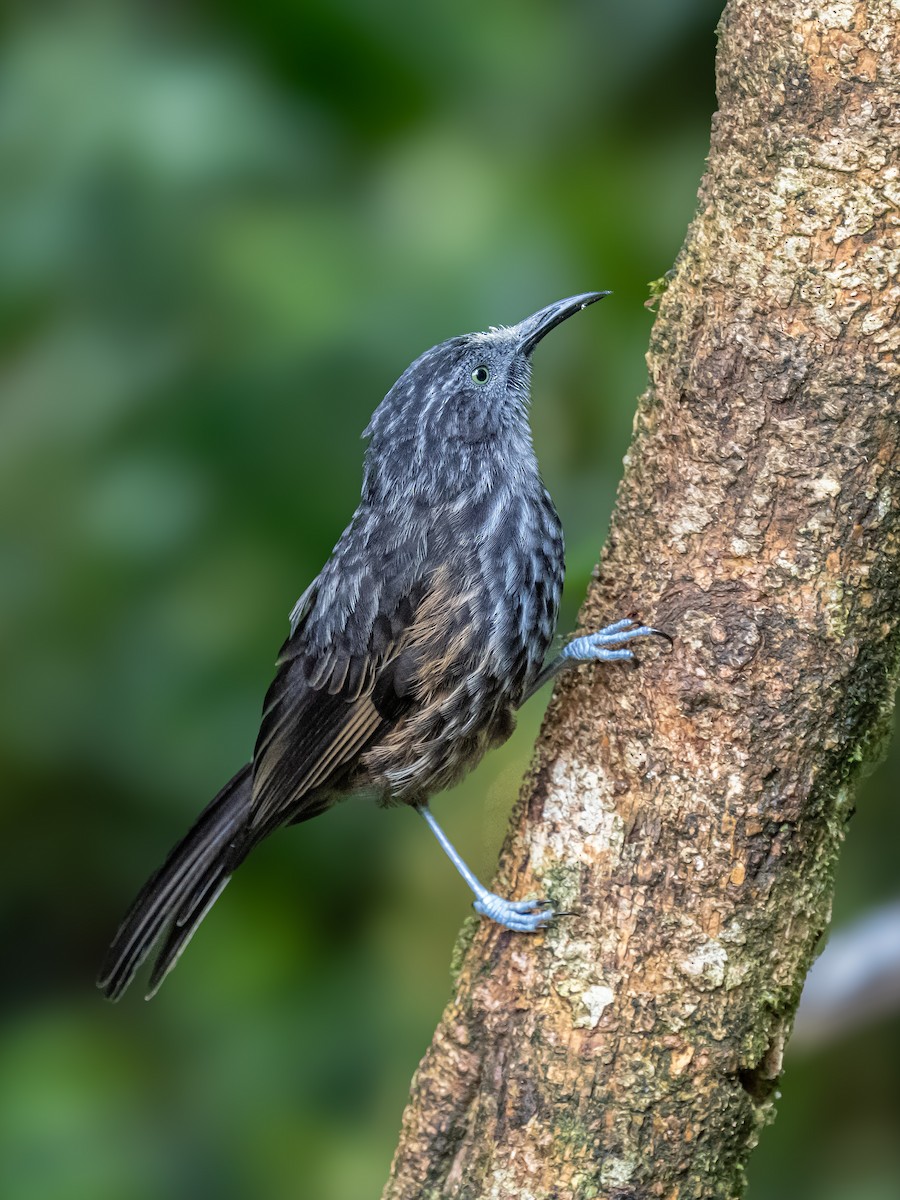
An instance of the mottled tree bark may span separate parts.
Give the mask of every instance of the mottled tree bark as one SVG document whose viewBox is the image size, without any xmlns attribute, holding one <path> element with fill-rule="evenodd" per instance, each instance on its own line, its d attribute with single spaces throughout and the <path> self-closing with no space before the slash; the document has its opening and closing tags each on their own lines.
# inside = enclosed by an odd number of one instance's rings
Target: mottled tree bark
<svg viewBox="0 0 900 1200">
<path fill-rule="evenodd" d="M 646 648 L 643 669 L 581 668 L 558 686 L 503 854 L 497 890 L 517 896 L 542 893 L 576 914 L 531 937 L 472 922 L 462 952 L 457 989 L 416 1076 L 386 1199 L 736 1197 L 742 1192 L 745 1162 L 772 1110 L 783 1050 L 802 982 L 829 916 L 835 861 L 851 809 L 853 776 L 884 736 L 893 699 L 900 635 L 900 388 L 894 358 L 897 344 L 898 8 L 897 0 L 730 0 L 720 26 L 717 115 L 698 209 L 652 331 L 649 388 L 641 399 L 608 544 L 580 619 L 587 630 L 635 609 L 676 636 L 674 652 Z"/>
</svg>

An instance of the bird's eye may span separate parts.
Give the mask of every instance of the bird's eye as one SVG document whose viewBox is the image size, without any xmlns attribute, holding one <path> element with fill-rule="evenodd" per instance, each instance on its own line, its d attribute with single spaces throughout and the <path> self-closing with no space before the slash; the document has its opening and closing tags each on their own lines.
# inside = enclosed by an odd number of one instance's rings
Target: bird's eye
<svg viewBox="0 0 900 1200">
<path fill-rule="evenodd" d="M 479 365 L 471 372 L 471 377 L 474 382 L 480 385 L 486 384 L 490 378 L 491 373 L 488 367 L 483 365 Z"/>
</svg>

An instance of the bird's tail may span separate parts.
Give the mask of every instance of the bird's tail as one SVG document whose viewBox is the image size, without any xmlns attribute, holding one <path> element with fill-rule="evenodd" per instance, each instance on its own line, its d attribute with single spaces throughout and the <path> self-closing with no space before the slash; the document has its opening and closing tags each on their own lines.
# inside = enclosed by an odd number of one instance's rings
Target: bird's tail
<svg viewBox="0 0 900 1200">
<path fill-rule="evenodd" d="M 147 999 L 154 995 L 195 931 L 226 885 L 232 872 L 244 856 L 241 845 L 250 807 L 253 768 L 248 763 L 233 777 L 204 810 L 188 833 L 172 850 L 163 864 L 146 883 L 120 925 L 96 982 L 109 1000 L 117 1000 L 123 994 L 167 923 L 171 925 L 152 971 Z"/>
</svg>

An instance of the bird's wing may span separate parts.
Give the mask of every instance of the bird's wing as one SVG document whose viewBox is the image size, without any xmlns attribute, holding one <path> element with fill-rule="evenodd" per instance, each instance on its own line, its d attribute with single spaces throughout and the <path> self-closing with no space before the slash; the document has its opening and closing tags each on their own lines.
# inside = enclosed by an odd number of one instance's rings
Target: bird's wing
<svg viewBox="0 0 900 1200">
<path fill-rule="evenodd" d="M 328 609 L 329 580 L 320 578 L 317 590 L 304 595 L 304 605 L 279 656 L 277 674 L 267 694 L 254 756 L 253 803 L 248 835 L 255 843 L 278 826 L 311 818 L 329 804 L 329 793 L 339 789 L 366 746 L 393 724 L 414 703 L 413 684 L 403 650 L 434 605 L 435 575 L 407 579 L 400 587 L 393 576 L 389 595 L 381 588 L 373 604 L 365 583 L 353 580 L 356 603 L 336 621 Z"/>
</svg>

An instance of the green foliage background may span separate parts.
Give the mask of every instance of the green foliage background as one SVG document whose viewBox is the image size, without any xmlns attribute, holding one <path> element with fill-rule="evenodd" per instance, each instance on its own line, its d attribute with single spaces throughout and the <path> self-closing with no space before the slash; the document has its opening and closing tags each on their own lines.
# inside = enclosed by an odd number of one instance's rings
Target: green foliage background
<svg viewBox="0 0 900 1200">
<path fill-rule="evenodd" d="M 470 899 L 424 828 L 411 814 L 352 803 L 261 848 L 232 885 L 155 1003 L 104 1004 L 91 983 L 107 939 L 136 888 L 251 747 L 262 698 L 292 603 L 324 561 L 358 497 L 363 428 L 373 407 L 411 358 L 445 336 L 519 318 L 556 297 L 606 287 L 616 294 L 543 345 L 536 366 L 534 428 L 543 471 L 567 526 L 569 570 L 564 626 L 573 622 L 607 519 L 644 369 L 648 284 L 670 268 L 690 217 L 708 143 L 718 0 L 435 2 L 224 0 L 218 3 L 97 3 L 6 6 L 0 55 L 0 580 L 3 996 L 0 1035 L 0 1193 L 11 1200 L 142 1200 L 188 1197 L 354 1200 L 376 1196 L 386 1173 L 410 1077 L 449 992 L 449 951 Z M 896 1021 L 787 1066 L 781 1115 L 751 1168 L 751 1198 L 878 1200 L 897 1195 L 899 1050 Z M 473 866 L 488 878 L 541 714 L 537 702 L 512 741 L 437 809 Z M 838 920 L 894 893 L 898 756 L 865 788 L 839 883 Z"/>
</svg>

